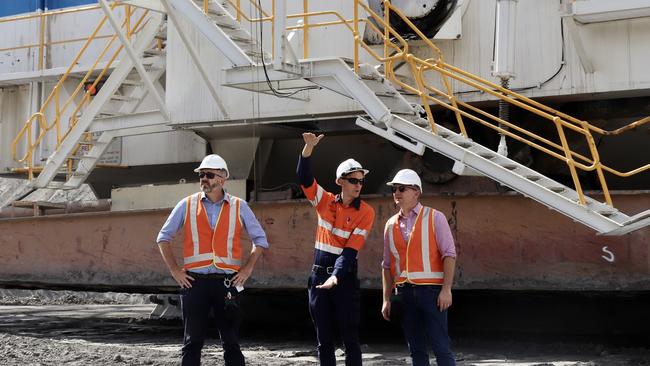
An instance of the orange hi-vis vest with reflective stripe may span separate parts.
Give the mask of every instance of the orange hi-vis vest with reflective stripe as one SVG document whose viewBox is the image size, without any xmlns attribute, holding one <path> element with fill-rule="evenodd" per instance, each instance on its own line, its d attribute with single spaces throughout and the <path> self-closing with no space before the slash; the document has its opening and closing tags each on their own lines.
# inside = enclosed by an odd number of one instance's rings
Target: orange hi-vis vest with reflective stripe
<svg viewBox="0 0 650 366">
<path fill-rule="evenodd" d="M 202 193 L 200 192 L 186 198 L 186 213 L 184 227 L 185 234 L 184 247 L 184 268 L 187 270 L 215 265 L 218 269 L 238 271 L 241 265 L 241 253 L 240 236 L 242 225 L 240 217 L 240 199 L 226 193 L 227 197 L 224 198 L 214 229 L 210 225 L 206 211 L 201 201 Z"/>
<path fill-rule="evenodd" d="M 396 284 L 407 282 L 417 284 L 429 284 L 442 285 L 444 277 L 443 262 L 436 242 L 434 219 L 435 209 L 423 206 L 418 215 L 409 237 L 408 243 L 405 241 L 399 226 L 399 213 L 391 217 L 387 222 L 385 228 L 385 235 L 388 239 L 391 259 L 390 268 L 391 274 Z"/>
<path fill-rule="evenodd" d="M 360 251 L 364 244 L 373 224 L 375 214 L 373 208 L 362 200 L 358 210 L 352 206 L 344 207 L 342 203 L 336 201 L 336 195 L 326 191 L 314 180 L 310 187 L 302 187 L 306 197 L 316 209 L 318 217 L 318 224 L 316 233 L 315 248 L 319 250 L 337 255 L 341 254 L 344 248 L 350 248 Z"/>
</svg>

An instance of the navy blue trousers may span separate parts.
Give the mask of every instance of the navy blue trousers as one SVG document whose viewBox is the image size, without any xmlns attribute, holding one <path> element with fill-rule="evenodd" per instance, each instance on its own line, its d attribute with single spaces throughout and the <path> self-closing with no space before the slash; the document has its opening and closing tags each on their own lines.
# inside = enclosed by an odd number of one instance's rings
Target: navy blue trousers
<svg viewBox="0 0 650 366">
<path fill-rule="evenodd" d="M 409 348 L 413 366 L 430 366 L 427 348 L 427 342 L 436 356 L 437 366 L 455 366 L 455 359 L 450 347 L 450 341 L 448 333 L 447 310 L 441 312 L 437 305 L 437 300 L 441 287 L 436 285 L 420 285 L 412 286 L 398 287 L 398 292 L 403 302 L 403 312 L 402 325 Z"/>
<path fill-rule="evenodd" d="M 356 366 L 362 364 L 358 333 L 360 308 L 360 302 L 359 281 L 355 273 L 351 272 L 340 280 L 339 284 L 330 289 L 318 289 L 314 286 L 324 283 L 330 275 L 322 272 L 312 272 L 308 282 L 309 296 L 309 306 L 310 314 L 316 330 L 318 342 L 318 354 L 321 366 L 336 366 L 334 342 L 335 330 L 338 327 L 345 349 L 345 366 Z"/>
<path fill-rule="evenodd" d="M 226 290 L 222 278 L 196 278 L 190 289 L 181 289 L 181 300 L 184 328 L 184 340 L 182 350 L 182 365 L 200 365 L 201 352 L 207 333 L 209 322 L 209 316 L 212 309 L 214 315 L 224 351 L 225 366 L 238 366 L 245 365 L 244 358 L 239 346 L 239 328 L 241 321 L 241 315 L 239 309 L 225 311 L 224 306 Z"/>
</svg>

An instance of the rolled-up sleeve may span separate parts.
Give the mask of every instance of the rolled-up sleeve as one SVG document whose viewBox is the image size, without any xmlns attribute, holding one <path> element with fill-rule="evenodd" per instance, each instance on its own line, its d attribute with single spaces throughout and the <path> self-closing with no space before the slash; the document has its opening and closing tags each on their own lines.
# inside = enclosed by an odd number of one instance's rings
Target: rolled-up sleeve
<svg viewBox="0 0 650 366">
<path fill-rule="evenodd" d="M 240 216 L 245 229 L 249 236 L 253 244 L 253 245 L 264 248 L 268 248 L 269 246 L 266 235 L 262 227 L 249 206 L 246 202 L 242 200 L 240 208 Z"/>
<path fill-rule="evenodd" d="M 177 204 L 172 211 L 161 229 L 158 234 L 156 241 L 157 243 L 166 242 L 171 242 L 175 234 L 183 227 L 185 218 L 186 210 L 186 200 L 181 200 Z"/>
<path fill-rule="evenodd" d="M 436 209 L 434 218 L 435 232 L 437 243 L 441 258 L 450 257 L 456 258 L 456 253 L 454 239 L 450 227 L 446 218 L 444 214 Z"/>
</svg>

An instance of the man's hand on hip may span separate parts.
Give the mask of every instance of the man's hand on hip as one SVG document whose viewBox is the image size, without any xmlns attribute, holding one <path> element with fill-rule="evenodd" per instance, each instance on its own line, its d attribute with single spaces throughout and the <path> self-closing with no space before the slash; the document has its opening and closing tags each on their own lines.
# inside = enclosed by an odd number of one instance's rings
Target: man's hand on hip
<svg viewBox="0 0 650 366">
<path fill-rule="evenodd" d="M 232 285 L 236 287 L 239 286 L 243 286 L 244 284 L 251 275 L 252 273 L 252 268 L 248 267 L 244 267 L 240 269 L 240 270 L 232 279 Z"/>
<path fill-rule="evenodd" d="M 194 281 L 195 279 L 186 273 L 185 269 L 178 269 L 176 270 L 172 270 L 171 273 L 173 277 L 179 285 L 183 288 L 191 288 L 192 286 L 191 281 Z"/>
</svg>

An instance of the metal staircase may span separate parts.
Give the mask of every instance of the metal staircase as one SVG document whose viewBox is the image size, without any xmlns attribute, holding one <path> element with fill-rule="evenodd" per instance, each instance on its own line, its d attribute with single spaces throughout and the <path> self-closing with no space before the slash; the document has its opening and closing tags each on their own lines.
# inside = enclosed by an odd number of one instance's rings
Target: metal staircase
<svg viewBox="0 0 650 366">
<path fill-rule="evenodd" d="M 433 99 L 428 92 L 439 92 L 434 88 L 421 84 L 416 88 L 406 85 L 388 72 L 382 75 L 374 65 L 357 63 L 339 58 L 301 60 L 294 69 L 302 70 L 301 74 L 289 73 L 284 70 L 273 70 L 271 64 L 263 65 L 251 58 L 245 47 L 234 41 L 231 31 L 241 29 L 219 3 L 210 0 L 207 15 L 201 12 L 200 1 L 185 0 L 173 2 L 175 9 L 187 17 L 206 38 L 229 59 L 234 66 L 227 70 L 224 85 L 258 92 L 265 91 L 260 81 L 255 80 L 256 70 L 265 67 L 270 82 L 280 86 L 285 85 L 289 88 L 298 88 L 313 84 L 356 100 L 367 114 L 358 118 L 355 124 L 421 155 L 429 148 L 469 167 L 601 233 L 608 235 L 620 235 L 650 225 L 650 210 L 631 217 L 612 207 L 606 187 L 605 194 L 608 202 L 604 203 L 584 195 L 578 182 L 574 190 L 473 141 L 467 137 L 461 118 L 470 116 L 460 110 L 460 103 L 453 97 L 448 97 L 449 101 L 445 106 L 456 113 L 460 127 L 460 134 L 433 122 L 429 105 Z M 565 149 L 567 163 L 574 173 L 579 155 Z M 564 118 L 573 121 L 567 116 L 560 114 L 552 118 L 560 130 L 571 127 L 562 125 Z M 404 92 L 422 97 L 420 106 L 409 102 L 404 96 Z M 390 30 L 388 23 L 380 16 L 371 14 L 379 24 Z M 385 31 L 385 42 L 394 42 L 389 37 L 400 38 L 398 34 Z M 543 112 L 548 112 L 550 108 L 531 103 Z M 423 65 L 430 68 L 438 67 L 422 60 Z M 390 69 L 390 64 L 382 60 L 385 71 Z M 461 76 L 471 81 L 472 77 L 461 71 Z M 449 71 L 440 69 L 444 78 Z M 509 90 L 492 93 L 496 96 Z M 368 12 L 372 13 L 368 6 L 363 6 Z M 561 130 L 561 136 L 564 145 L 564 136 Z M 406 60 L 414 55 L 407 54 Z M 428 91 L 426 97 L 422 90 Z"/>
<path fill-rule="evenodd" d="M 230 0 L 162 0 L 154 6 L 165 13 L 175 24 L 177 15 L 182 16 L 227 58 L 233 66 L 226 70 L 223 85 L 258 92 L 275 92 L 271 86 L 286 90 L 316 87 L 327 89 L 358 102 L 365 115 L 358 117 L 356 124 L 417 154 L 423 154 L 426 148 L 430 148 L 547 206 L 603 234 L 620 235 L 650 225 L 650 210 L 631 217 L 614 208 L 604 180 L 604 172 L 627 176 L 647 170 L 649 165 L 624 174 L 603 165 L 594 146 L 592 134 L 613 132 L 602 130 L 463 71 L 445 63 L 439 50 L 414 27 L 413 31 L 439 56 L 424 60 L 410 53 L 407 42 L 391 28 L 388 15 L 378 16 L 362 1 L 354 0 L 355 12 L 352 26 L 343 17 L 339 17 L 355 38 L 355 57 L 353 61 L 338 57 L 297 59 L 293 57 L 278 57 L 278 41 L 293 56 L 287 39 L 274 35 L 274 55 L 267 54 L 237 19 L 243 18 L 252 23 L 273 19 L 276 28 L 286 35 L 283 16 L 258 9 L 258 20 L 247 16 Z M 162 17 L 156 14 L 140 30 L 133 45 L 123 31 L 117 31 L 127 52 L 98 93 L 84 109 L 74 127 L 51 156 L 33 186 L 38 187 L 51 186 L 51 182 L 66 162 L 77 159 L 76 168 L 67 181 L 57 185 L 63 188 L 76 187 L 85 180 L 112 139 L 125 133 L 124 129 L 146 133 L 162 130 L 168 114 L 161 96 L 162 88 L 154 83 L 162 75 L 160 55 L 151 56 L 148 71 L 143 64 L 143 58 L 163 23 Z M 524 140 L 517 132 L 532 140 L 536 139 L 548 145 L 543 147 L 536 143 L 528 144 L 566 163 L 575 182 L 572 189 L 473 141 L 467 134 L 464 124 L 467 120 L 480 123 L 513 139 Z M 457 99 L 450 87 L 450 79 L 469 85 L 500 99 L 543 117 L 557 127 L 560 143 L 541 137 Z M 370 22 L 364 23 L 384 38 L 384 54 L 379 55 L 359 38 L 357 9 L 365 11 L 382 29 Z M 604 202 L 584 196 L 576 169 L 596 172 L 603 188 Z M 453 131 L 434 122 L 430 106 L 434 104 L 454 112 L 459 131 Z M 564 130 L 584 134 L 591 151 L 591 158 L 570 150 Z M 160 105 L 159 121 L 151 122 L 151 115 L 134 113 L 146 93 L 151 93 Z M 80 156 L 75 153 L 88 132 L 102 132 L 98 139 L 90 142 L 88 153 Z M 437 72 L 442 82 L 444 91 L 424 82 L 423 72 Z M 411 78 L 401 78 L 395 75 L 394 62 L 407 64 L 412 73 Z M 378 66 L 358 62 L 358 48 L 362 48 L 378 61 Z M 201 73 L 206 74 L 182 31 L 178 26 L 180 35 Z M 99 0 L 114 28 L 120 29 L 105 0 Z M 383 1 L 383 8 L 409 22 L 389 1 Z M 212 85 L 207 85 L 216 101 L 220 103 Z M 150 3 L 143 0 L 131 0 L 130 3 Z M 417 85 L 406 84 L 405 79 L 414 80 Z M 650 120 L 645 119 L 632 125 L 638 126 Z M 220 104 L 221 112 L 226 115 L 225 108 Z M 260 81 L 258 75 L 269 75 Z M 307 13 L 292 16 L 307 17 Z"/>
<path fill-rule="evenodd" d="M 172 8 L 186 19 L 216 47 L 223 53 L 234 66 L 247 66 L 260 63 L 263 59 L 270 59 L 271 55 L 260 50 L 260 45 L 242 25 L 226 8 L 221 2 L 214 0 L 207 1 L 201 0 L 189 0 L 175 1 L 163 0 L 167 8 Z"/>
<path fill-rule="evenodd" d="M 58 94 L 55 98 L 57 115 L 48 117 L 55 122 L 49 124 L 44 108 L 32 117 L 14 141 L 14 147 L 26 138 L 27 154 L 22 160 L 28 164 L 26 168 L 30 176 L 29 188 L 76 189 L 86 180 L 114 138 L 144 133 L 171 131 L 166 125 L 168 116 L 164 100 L 164 89 L 159 81 L 165 70 L 165 50 L 158 44 L 166 39 L 166 30 L 163 15 L 158 13 L 149 14 L 145 11 L 131 33 L 125 32 L 124 23 L 120 25 L 111 7 L 106 1 L 102 0 L 100 4 L 106 16 L 103 22 L 108 19 L 122 44 L 114 54 L 109 64 L 96 78 L 91 87 L 99 89 L 93 97 L 87 91 L 71 116 L 68 129 L 57 143 L 56 149 L 47 159 L 42 167 L 34 166 L 33 150 L 40 143 L 48 129 L 43 129 L 35 141 L 31 141 L 31 123 L 36 117 L 46 121 L 43 125 L 52 128 L 56 125 L 57 133 L 61 128 L 58 124 L 63 115 L 59 110 Z M 151 95 L 161 109 L 147 113 L 148 121 L 138 122 L 140 118 L 136 112 L 145 98 Z M 108 72 L 108 67 L 123 49 L 119 64 L 103 79 Z M 92 67 L 80 85 L 94 75 Z M 66 175 L 65 182 L 54 181 L 61 173 Z M 54 89 L 53 94 L 61 87 L 59 83 Z M 39 173 L 32 181 L 32 176 L 34 172 Z M 66 79 L 64 74 L 60 84 Z M 135 119 L 135 123 L 128 119 Z"/>
</svg>

